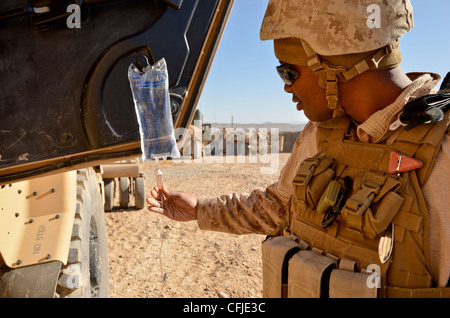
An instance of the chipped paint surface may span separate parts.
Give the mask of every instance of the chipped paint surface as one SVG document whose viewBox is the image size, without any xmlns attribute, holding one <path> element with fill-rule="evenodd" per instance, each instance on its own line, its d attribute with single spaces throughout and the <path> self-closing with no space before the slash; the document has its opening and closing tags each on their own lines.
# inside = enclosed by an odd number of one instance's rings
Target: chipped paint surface
<svg viewBox="0 0 450 318">
<path fill-rule="evenodd" d="M 19 162 L 20 161 L 27 161 L 29 160 L 28 156 L 31 154 L 27 153 L 26 153 L 21 155 L 18 157 Z"/>
</svg>

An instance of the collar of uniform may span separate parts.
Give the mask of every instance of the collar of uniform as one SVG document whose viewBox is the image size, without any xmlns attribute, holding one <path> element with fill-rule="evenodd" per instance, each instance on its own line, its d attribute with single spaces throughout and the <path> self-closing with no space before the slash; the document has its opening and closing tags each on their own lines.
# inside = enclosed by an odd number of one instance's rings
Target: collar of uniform
<svg viewBox="0 0 450 318">
<path fill-rule="evenodd" d="M 394 102 L 385 108 L 375 113 L 364 122 L 357 127 L 357 136 L 360 141 L 365 142 L 371 142 L 378 143 L 387 138 L 390 132 L 389 127 L 392 122 L 396 120 L 400 112 L 403 108 L 405 104 L 411 100 L 418 98 L 427 94 L 430 94 L 435 92 L 434 88 L 441 78 L 438 74 L 430 73 L 408 73 L 407 76 L 412 80 L 411 84 L 407 86 Z"/>
</svg>

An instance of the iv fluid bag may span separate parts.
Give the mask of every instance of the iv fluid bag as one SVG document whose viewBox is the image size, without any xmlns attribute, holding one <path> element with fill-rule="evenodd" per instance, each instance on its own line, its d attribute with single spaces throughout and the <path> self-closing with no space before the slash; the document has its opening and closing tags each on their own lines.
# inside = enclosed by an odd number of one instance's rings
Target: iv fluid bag
<svg viewBox="0 0 450 318">
<path fill-rule="evenodd" d="M 128 70 L 128 75 L 138 121 L 141 141 L 142 159 L 147 162 L 156 157 L 166 157 L 179 158 L 180 154 L 176 144 L 172 119 L 168 86 L 169 85 L 167 67 L 164 58 L 152 65 L 145 67 L 140 71 L 135 65 L 131 64 Z"/>
</svg>

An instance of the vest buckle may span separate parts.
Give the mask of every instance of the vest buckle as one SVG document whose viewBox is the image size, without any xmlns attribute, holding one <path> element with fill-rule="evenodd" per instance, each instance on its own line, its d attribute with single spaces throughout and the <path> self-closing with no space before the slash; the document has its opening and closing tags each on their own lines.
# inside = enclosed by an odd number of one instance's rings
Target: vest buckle
<svg viewBox="0 0 450 318">
<path fill-rule="evenodd" d="M 363 184 L 361 189 L 358 191 L 351 197 L 347 200 L 346 205 L 347 211 L 352 213 L 356 215 L 361 215 L 365 213 L 372 203 L 375 197 L 379 192 L 382 186 L 373 182 L 368 181 Z"/>
<path fill-rule="evenodd" d="M 309 159 L 305 159 L 299 167 L 297 171 L 296 175 L 292 183 L 296 186 L 301 186 L 306 187 L 313 176 L 315 171 L 317 167 L 320 163 L 320 158 L 307 158 Z"/>
</svg>

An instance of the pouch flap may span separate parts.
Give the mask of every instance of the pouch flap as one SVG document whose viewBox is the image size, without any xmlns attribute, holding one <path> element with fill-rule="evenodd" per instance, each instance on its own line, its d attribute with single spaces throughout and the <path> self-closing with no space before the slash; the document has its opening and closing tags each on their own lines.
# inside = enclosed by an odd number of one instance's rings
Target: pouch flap
<svg viewBox="0 0 450 318">
<path fill-rule="evenodd" d="M 311 298 L 328 297 L 328 289 L 329 275 L 332 269 L 337 266 L 337 262 L 333 259 L 308 250 L 303 250 L 294 255 L 289 262 L 288 297 L 291 298 Z"/>
<path fill-rule="evenodd" d="M 353 272 L 345 270 L 338 270 L 336 269 L 332 271 L 330 281 L 329 294 L 330 298 L 377 298 L 377 288 L 369 288 L 367 282 L 370 275 L 368 274 L 357 272 Z"/>
</svg>

